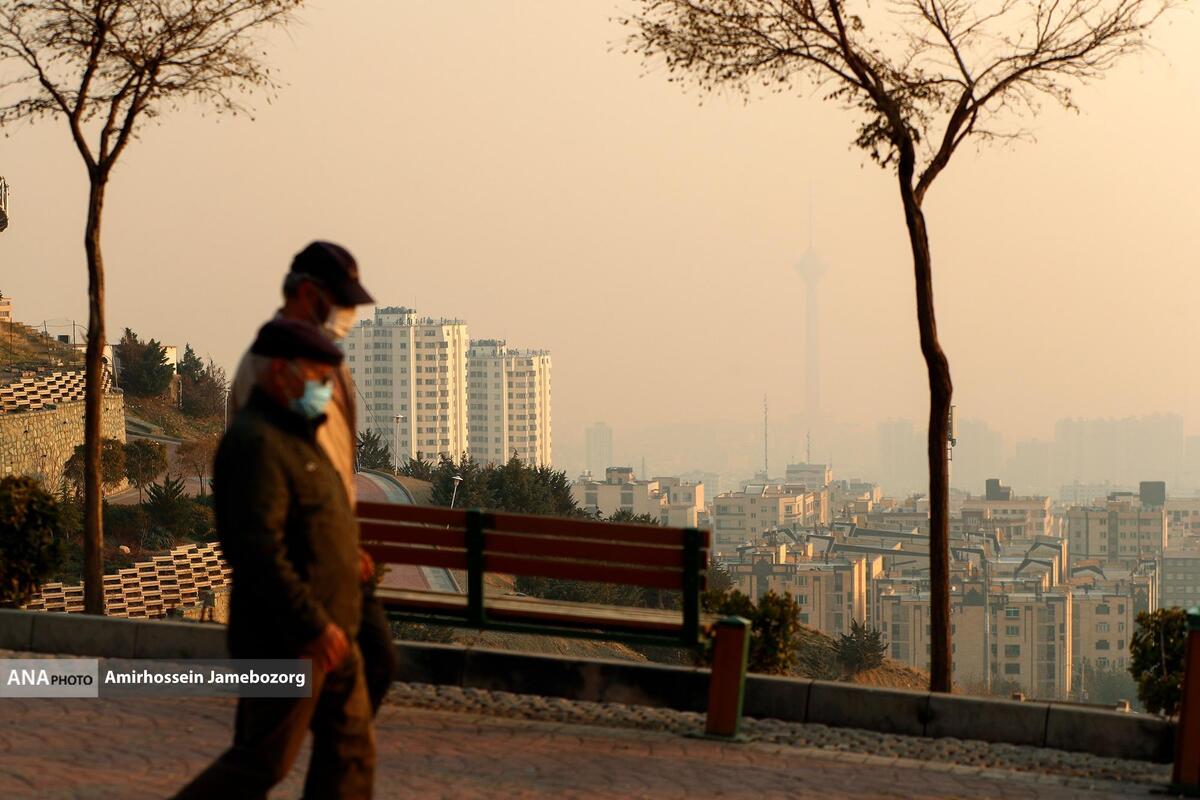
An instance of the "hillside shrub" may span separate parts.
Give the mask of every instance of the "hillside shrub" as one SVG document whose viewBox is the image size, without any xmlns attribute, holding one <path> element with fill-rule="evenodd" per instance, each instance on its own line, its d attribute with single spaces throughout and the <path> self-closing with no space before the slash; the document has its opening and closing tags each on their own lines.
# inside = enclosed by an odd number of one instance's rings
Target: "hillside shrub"
<svg viewBox="0 0 1200 800">
<path fill-rule="evenodd" d="M 36 479 L 25 477 L 10 477 L 0 478 L 0 607 L 17 607 L 28 601 L 39 584 L 61 566 L 64 554 L 60 525 L 60 511 L 53 495 L 43 489 Z"/>
</svg>

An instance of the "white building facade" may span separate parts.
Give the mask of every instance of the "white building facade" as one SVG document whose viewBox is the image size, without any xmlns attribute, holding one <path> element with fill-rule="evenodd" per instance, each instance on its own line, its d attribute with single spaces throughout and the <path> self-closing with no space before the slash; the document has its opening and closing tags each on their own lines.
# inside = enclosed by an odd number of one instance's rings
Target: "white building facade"
<svg viewBox="0 0 1200 800">
<path fill-rule="evenodd" d="M 373 319 L 359 322 L 342 342 L 347 364 L 355 383 L 359 430 L 373 430 L 387 443 L 399 465 L 419 455 L 432 461 L 442 454 L 457 458 L 469 451 L 467 373 L 469 339 L 465 321 L 419 317 L 414 309 L 402 307 L 376 307 Z"/>
<path fill-rule="evenodd" d="M 469 453 L 480 463 L 504 464 L 514 455 L 527 464 L 538 466 L 552 464 L 551 407 L 551 357 L 549 352 L 510 350 L 503 340 L 479 340 L 471 342 L 468 352 L 468 425 Z"/>
</svg>

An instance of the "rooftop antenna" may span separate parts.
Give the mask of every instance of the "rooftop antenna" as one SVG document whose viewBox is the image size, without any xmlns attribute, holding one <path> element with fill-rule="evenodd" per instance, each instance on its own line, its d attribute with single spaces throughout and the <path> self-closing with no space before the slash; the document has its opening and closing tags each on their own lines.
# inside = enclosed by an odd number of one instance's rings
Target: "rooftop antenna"
<svg viewBox="0 0 1200 800">
<path fill-rule="evenodd" d="M 8 227 L 8 193 L 9 195 L 8 185 L 3 176 L 0 176 L 0 232 L 2 232 Z"/>
<path fill-rule="evenodd" d="M 764 394 L 763 406 L 764 432 L 764 475 L 769 481 L 769 448 L 768 450 L 769 434 L 768 399 L 766 394 Z"/>
</svg>

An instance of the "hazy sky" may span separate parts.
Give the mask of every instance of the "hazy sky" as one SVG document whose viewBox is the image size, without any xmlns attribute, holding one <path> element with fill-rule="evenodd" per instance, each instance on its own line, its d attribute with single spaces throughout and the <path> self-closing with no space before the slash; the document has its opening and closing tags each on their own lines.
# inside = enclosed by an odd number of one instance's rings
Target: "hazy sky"
<svg viewBox="0 0 1200 800">
<path fill-rule="evenodd" d="M 104 225 L 111 332 L 127 325 L 169 343 L 192 343 L 229 367 L 278 300 L 279 282 L 291 256 L 313 237 L 341 241 L 359 257 L 366 284 L 380 302 L 468 320 L 470 334 L 553 351 L 555 460 L 572 470 L 580 465 L 584 425 L 602 418 L 616 429 L 618 457 L 632 461 L 638 439 L 657 429 L 753 431 L 765 392 L 781 417 L 803 408 L 803 294 L 793 268 L 809 241 L 809 186 L 816 198 L 815 243 L 831 267 L 823 286 L 824 406 L 845 423 L 869 426 L 886 417 L 924 418 L 927 400 L 916 334 L 911 265 L 894 179 L 850 148 L 852 116 L 803 93 L 751 101 L 686 94 L 620 51 L 615 15 L 629 5 L 608 0 L 326 0 L 309 4 L 300 23 L 270 44 L 274 62 L 287 84 L 273 104 L 257 101 L 257 121 L 177 113 L 146 129 L 115 172 Z M 942 337 L 954 372 L 960 415 L 984 419 L 1011 438 L 1049 435 L 1057 418 L 1180 411 L 1190 434 L 1199 432 L 1200 178 L 1195 141 L 1200 115 L 1200 18 L 1184 11 L 1159 30 L 1156 52 L 1126 61 L 1106 80 L 1078 91 L 1082 115 L 1051 108 L 1027 123 L 1038 141 L 961 152 L 927 199 Z M 14 295 L 20 321 L 85 319 L 84 171 L 60 122 L 10 129 L 0 141 L 0 172 L 12 183 L 12 226 L 0 239 L 0 291 Z M 651 460 L 683 445 L 658 435 Z M 762 448 L 746 434 L 747 453 Z"/>
</svg>

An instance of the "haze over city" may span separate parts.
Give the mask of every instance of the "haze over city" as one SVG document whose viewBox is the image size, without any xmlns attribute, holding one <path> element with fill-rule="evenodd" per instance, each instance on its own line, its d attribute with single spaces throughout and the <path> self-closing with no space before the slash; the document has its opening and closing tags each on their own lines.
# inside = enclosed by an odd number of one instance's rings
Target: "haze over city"
<svg viewBox="0 0 1200 800">
<path fill-rule="evenodd" d="M 623 30 L 610 19 L 630 9 L 621 3 L 526 1 L 470 4 L 366 2 L 310 4 L 288 35 L 274 38 L 270 58 L 287 83 L 272 104 L 256 99 L 257 122 L 182 112 L 160 127 L 148 126 L 118 168 L 108 198 L 105 235 L 111 339 L 125 326 L 170 343 L 190 342 L 230 369 L 279 295 L 279 277 L 294 253 L 313 237 L 343 242 L 358 256 L 365 282 L 381 305 L 408 305 L 427 315 L 465 318 L 472 334 L 554 353 L 554 463 L 573 472 L 582 466 L 584 426 L 602 419 L 614 428 L 616 460 L 660 472 L 705 469 L 749 472 L 762 467 L 762 396 L 771 398 L 773 465 L 804 458 L 804 286 L 794 268 L 812 240 L 830 269 L 821 283 L 822 408 L 843 429 L 871 432 L 883 420 L 906 417 L 922 428 L 928 397 L 917 343 L 910 258 L 893 177 L 850 148 L 854 117 L 804 90 L 751 100 L 684 93 L 620 53 Z M 982 420 L 1009 440 L 1053 437 L 1057 419 L 1180 413 L 1186 435 L 1200 434 L 1199 385 L 1188 356 L 1200 347 L 1200 324 L 1189 305 L 1200 293 L 1200 172 L 1188 134 L 1200 123 L 1200 19 L 1185 9 L 1157 30 L 1155 51 L 1125 61 L 1103 81 L 1077 91 L 1081 115 L 1049 107 L 1021 122 L 1037 139 L 961 153 L 928 200 L 941 337 L 953 367 L 959 417 Z M 86 318 L 82 247 L 85 174 L 61 124 L 9 128 L 0 142 L 0 168 L 12 186 L 12 226 L 0 241 L 0 272 L 23 321 L 61 325 Z M 828 425 L 813 431 L 815 459 L 858 465 L 843 436 Z"/>
</svg>

